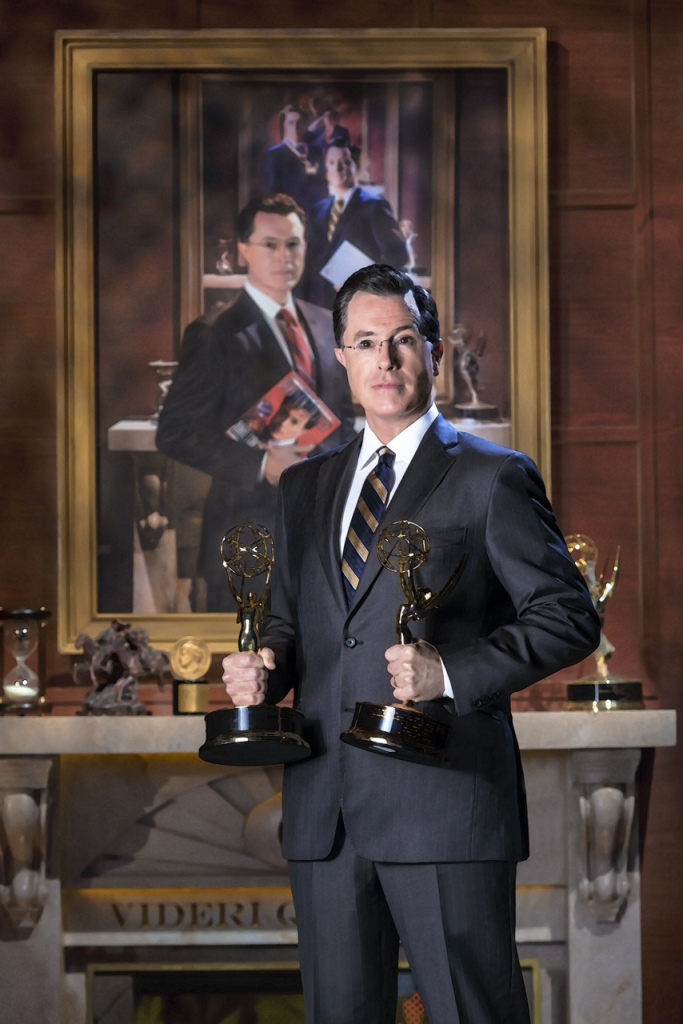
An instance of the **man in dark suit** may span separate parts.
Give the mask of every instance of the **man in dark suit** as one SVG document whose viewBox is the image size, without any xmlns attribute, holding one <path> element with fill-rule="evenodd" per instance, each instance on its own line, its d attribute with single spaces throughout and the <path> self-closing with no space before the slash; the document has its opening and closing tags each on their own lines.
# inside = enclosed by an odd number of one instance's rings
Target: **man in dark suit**
<svg viewBox="0 0 683 1024">
<path fill-rule="evenodd" d="M 288 194 L 308 213 L 313 204 L 323 198 L 326 193 L 325 174 L 323 164 L 323 148 L 306 140 L 306 116 L 304 112 L 290 105 L 280 113 L 280 122 L 282 141 L 266 150 L 263 160 L 261 186 L 263 195 Z"/>
<path fill-rule="evenodd" d="M 366 414 L 367 428 L 354 441 L 286 472 L 280 490 L 272 607 L 259 654 L 236 653 L 223 660 L 226 689 L 236 705 L 281 701 L 291 687 L 306 721 L 313 756 L 286 769 L 283 796 L 283 852 L 290 862 L 308 1024 L 392 1024 L 395 1019 L 397 953 L 400 938 L 431 1024 L 529 1024 L 528 1008 L 514 942 L 515 864 L 529 853 L 522 767 L 510 712 L 510 694 L 592 653 L 599 640 L 599 624 L 584 584 L 567 551 L 536 468 L 528 457 L 458 432 L 439 415 L 431 398 L 443 351 L 434 301 L 404 273 L 373 265 L 352 276 L 341 288 L 334 310 L 337 355 Z M 417 582 L 438 592 L 466 554 L 465 571 L 456 586 L 414 626 L 415 643 L 396 644 L 395 613 L 406 600 L 398 575 L 381 566 L 367 538 L 368 562 L 358 562 L 361 506 L 368 472 L 389 492 L 385 510 L 372 508 L 380 526 L 407 518 L 427 530 L 433 548 Z M 357 700 L 389 705 L 394 700 L 419 702 L 422 709 L 451 722 L 448 768 L 387 758 L 340 742 L 340 734 L 349 728 Z"/>
<path fill-rule="evenodd" d="M 342 139 L 333 139 L 325 151 L 325 171 L 330 194 L 311 208 L 307 229 L 308 253 L 305 273 L 297 293 L 307 300 L 331 309 L 337 289 L 329 279 L 321 274 L 330 259 L 338 252 L 346 241 L 365 255 L 367 262 L 386 263 L 398 268 L 404 267 L 409 259 L 406 242 L 388 201 L 357 185 L 358 168 L 354 149 Z"/>
<path fill-rule="evenodd" d="M 159 419 L 157 446 L 165 455 L 211 475 L 212 482 L 204 508 L 199 564 L 200 575 L 207 580 L 208 611 L 223 611 L 233 606 L 220 558 L 220 541 L 227 529 L 249 519 L 273 530 L 278 481 L 284 468 L 306 457 L 296 446 L 256 448 L 228 437 L 226 432 L 272 387 L 294 368 L 308 377 L 319 398 L 341 419 L 341 427 L 323 443 L 327 448 L 354 436 L 351 398 L 345 375 L 334 356 L 332 321 L 329 311 L 292 299 L 292 289 L 301 276 L 305 258 L 305 214 L 289 196 L 279 195 L 251 201 L 239 214 L 237 226 L 241 261 L 247 266 L 247 284 L 230 306 L 216 316 L 200 317 L 186 328 L 178 366 Z M 298 354 L 280 321 L 282 308 L 291 314 L 304 353 Z M 298 365 L 303 356 L 308 365 Z"/>
</svg>

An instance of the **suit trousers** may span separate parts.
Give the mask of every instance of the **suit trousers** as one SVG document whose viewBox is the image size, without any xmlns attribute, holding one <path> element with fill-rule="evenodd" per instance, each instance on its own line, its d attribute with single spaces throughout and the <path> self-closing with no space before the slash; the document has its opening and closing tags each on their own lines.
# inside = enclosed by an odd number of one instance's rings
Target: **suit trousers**
<svg viewBox="0 0 683 1024">
<path fill-rule="evenodd" d="M 529 1024 L 529 1010 L 514 939 L 515 923 L 515 864 L 504 862 L 409 864 L 372 862 L 358 855 L 341 826 L 332 854 L 326 860 L 289 862 L 299 936 L 300 957 L 307 1024 L 396 1024 L 399 940 L 403 947 L 431 1024 Z"/>
</svg>

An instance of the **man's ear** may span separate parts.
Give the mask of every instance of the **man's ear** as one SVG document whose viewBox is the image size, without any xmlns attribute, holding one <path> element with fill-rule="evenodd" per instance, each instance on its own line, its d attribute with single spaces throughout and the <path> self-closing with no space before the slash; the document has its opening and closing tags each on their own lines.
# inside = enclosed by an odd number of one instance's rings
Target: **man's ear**
<svg viewBox="0 0 683 1024">
<path fill-rule="evenodd" d="M 340 347 L 335 347 L 334 350 L 335 355 L 338 361 L 346 368 L 345 355 L 344 349 Z"/>
<path fill-rule="evenodd" d="M 239 241 L 237 247 L 238 251 L 239 265 L 244 266 L 249 270 L 249 265 L 248 260 L 246 254 L 247 247 L 247 243 Z"/>
<path fill-rule="evenodd" d="M 432 363 L 433 375 L 436 376 L 440 373 L 440 365 L 444 352 L 444 344 L 441 338 L 437 342 L 432 344 Z"/>
</svg>

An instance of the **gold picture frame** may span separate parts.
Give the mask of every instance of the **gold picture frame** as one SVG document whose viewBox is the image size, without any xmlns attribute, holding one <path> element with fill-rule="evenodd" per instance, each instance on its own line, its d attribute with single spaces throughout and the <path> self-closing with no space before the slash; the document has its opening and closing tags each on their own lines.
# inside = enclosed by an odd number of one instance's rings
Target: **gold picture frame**
<svg viewBox="0 0 683 1024">
<path fill-rule="evenodd" d="M 475 95 L 482 73 L 505 83 L 498 99 L 505 136 L 496 158 L 506 222 L 491 243 L 498 251 L 505 294 L 494 314 L 503 325 L 504 405 L 509 412 L 510 444 L 532 456 L 550 481 L 546 109 L 546 34 L 542 29 L 488 29 L 378 30 L 61 32 L 56 35 L 56 100 L 59 173 L 57 291 L 59 348 L 59 446 L 60 526 L 58 640 L 61 652 L 75 653 L 79 634 L 97 635 L 117 616 L 147 631 L 153 645 L 165 647 L 188 633 L 205 640 L 214 653 L 234 648 L 238 631 L 232 615 L 196 611 L 140 612 L 113 597 L 101 598 L 106 552 L 112 566 L 123 563 L 105 528 L 108 517 L 126 533 L 134 529 L 124 497 L 128 481 L 113 476 L 104 487 L 109 423 L 101 411 L 120 394 L 143 395 L 149 370 L 126 361 L 149 337 L 145 295 L 169 296 L 164 315 L 172 326 L 160 363 L 178 346 L 183 326 L 201 310 L 203 293 L 202 158 L 206 126 L 198 112 L 197 81 L 226 75 L 242 83 L 261 78 L 284 83 L 295 79 L 389 82 L 389 90 L 413 80 L 428 81 L 432 90 L 430 140 L 431 222 L 424 231 L 429 235 L 429 283 L 439 306 L 445 338 L 458 318 L 458 280 L 463 268 L 477 263 L 478 244 L 462 251 L 455 219 L 456 136 L 465 122 L 447 76 L 468 75 Z M 102 154 L 125 155 L 131 143 L 126 120 L 134 107 L 141 139 L 135 151 L 143 172 L 155 141 L 144 135 L 143 111 L 125 95 L 125 82 L 144 80 L 154 116 L 165 117 L 176 147 L 169 179 L 148 184 L 147 198 L 126 193 L 123 199 L 140 234 L 130 241 L 117 235 L 116 175 Z M 168 209 L 168 251 L 144 261 L 144 225 L 149 203 L 164 203 L 165 189 L 182 198 Z M 128 275 L 112 273 L 108 239 L 121 250 Z M 123 85 L 113 104 L 103 101 L 103 85 L 114 77 Z M 154 105 L 155 84 L 168 81 L 169 107 Z M 107 340 L 121 322 L 117 363 L 112 364 Z M 452 375 L 444 374 L 443 402 L 452 397 Z M 492 338 L 485 359 L 496 346 L 499 338 Z M 488 160 L 485 143 L 477 159 Z"/>
</svg>

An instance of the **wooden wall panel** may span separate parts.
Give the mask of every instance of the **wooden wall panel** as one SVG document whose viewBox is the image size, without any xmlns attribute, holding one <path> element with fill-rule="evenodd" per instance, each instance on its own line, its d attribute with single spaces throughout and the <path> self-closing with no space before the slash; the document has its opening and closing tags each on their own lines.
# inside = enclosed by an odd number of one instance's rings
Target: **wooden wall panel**
<svg viewBox="0 0 683 1024">
<path fill-rule="evenodd" d="M 627 192 L 633 189 L 633 127 L 631 93 L 633 75 L 631 34 L 628 30 L 630 2 L 623 2 L 623 23 L 606 25 L 584 24 L 581 29 L 557 31 L 550 49 L 552 69 L 557 76 L 554 95 L 557 102 L 553 110 L 555 120 L 551 127 L 558 157 L 555 163 L 554 187 L 565 192 L 590 193 L 595 200 L 613 192 Z"/>
<path fill-rule="evenodd" d="M 337 5 L 333 11 L 316 0 L 260 0 L 256 14 L 253 0 L 232 0 L 228 6 L 223 0 L 200 0 L 200 28 L 245 28 L 264 27 L 289 29 L 304 28 L 374 28 L 386 26 L 412 28 L 429 24 L 431 0 L 417 0 L 409 4 L 395 4 L 389 11 L 384 0 L 358 1 Z"/>
<path fill-rule="evenodd" d="M 634 426 L 637 420 L 636 309 L 634 240 L 634 214 L 632 210 L 563 209 L 553 215 L 552 277 L 554 289 L 551 318 L 552 388 L 552 421 L 557 429 L 597 427 L 594 437 L 600 440 L 599 427 Z"/>
<path fill-rule="evenodd" d="M 638 516 L 634 514 L 638 499 L 638 446 L 633 443 L 591 443 L 585 444 L 556 445 L 553 450 L 554 478 L 554 502 L 563 533 L 585 533 L 594 540 L 600 552 L 600 566 L 608 556 L 615 557 L 617 547 L 621 545 L 621 570 L 617 588 L 607 607 L 605 633 L 618 650 L 610 665 L 617 674 L 641 679 L 639 613 L 640 602 L 639 525 Z"/>
<path fill-rule="evenodd" d="M 683 8 L 680 3 L 651 0 L 651 144 L 654 253 L 652 278 L 656 348 L 653 353 L 655 378 L 654 414 L 657 427 L 656 490 L 656 522 L 659 548 L 657 562 L 658 610 L 652 638 L 652 659 L 659 668 L 658 689 L 663 706 L 675 706 L 683 714 L 683 528 L 683 194 L 681 188 L 681 166 L 683 158 Z M 680 870 L 683 835 L 683 748 L 680 725 L 678 748 L 660 755 L 655 767 L 643 882 L 644 1021 L 683 1022 L 683 980 L 680 973 L 683 912 L 683 875 Z"/>
<path fill-rule="evenodd" d="M 13 607 L 46 605 L 55 609 L 57 534 L 56 507 L 56 372 L 54 274 L 54 221 L 53 216 L 4 214 L 0 219 L 0 381 L 0 605 Z"/>
</svg>

